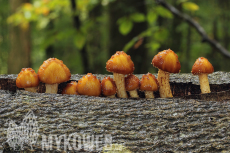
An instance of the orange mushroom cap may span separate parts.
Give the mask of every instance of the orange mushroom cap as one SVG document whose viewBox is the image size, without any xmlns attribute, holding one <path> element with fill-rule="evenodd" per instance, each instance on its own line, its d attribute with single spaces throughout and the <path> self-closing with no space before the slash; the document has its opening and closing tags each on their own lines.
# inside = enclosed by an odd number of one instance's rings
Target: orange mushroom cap
<svg viewBox="0 0 230 153">
<path fill-rule="evenodd" d="M 141 79 L 140 82 L 140 90 L 145 91 L 157 91 L 159 87 L 158 81 L 157 80 L 154 75 L 150 74 L 152 73 L 146 73 L 148 74 L 144 74 Z"/>
<path fill-rule="evenodd" d="M 139 83 L 140 85 L 139 78 L 138 77 L 132 74 L 131 74 L 126 77 L 125 78 L 125 87 L 127 91 L 136 90 L 134 89 L 139 89 Z"/>
<path fill-rule="evenodd" d="M 92 75 L 92 73 L 88 73 L 88 74 L 82 77 L 78 82 L 77 86 L 77 90 L 80 95 L 96 96 L 100 96 L 101 92 L 101 85 L 100 80 L 97 79 L 96 76 Z"/>
<path fill-rule="evenodd" d="M 204 73 L 209 74 L 214 72 L 214 69 L 212 65 L 208 60 L 209 59 L 207 59 L 203 57 L 199 57 L 195 62 L 192 68 L 192 74 L 195 74 L 193 75 Z"/>
<path fill-rule="evenodd" d="M 39 85 L 39 80 L 38 76 L 35 71 L 31 68 L 22 68 L 16 80 L 16 86 L 19 88 L 26 88 L 35 87 Z"/>
<path fill-rule="evenodd" d="M 71 81 L 71 82 L 67 84 L 65 88 L 62 90 L 62 94 L 71 94 L 69 95 L 73 94 L 78 95 L 77 88 L 77 82 L 75 81 Z"/>
<path fill-rule="evenodd" d="M 164 71 L 172 73 L 179 73 L 181 68 L 180 62 L 179 62 L 177 54 L 170 49 L 166 50 L 159 52 L 157 55 L 156 54 L 152 60 L 152 62 L 153 66 L 154 66 Z"/>
<path fill-rule="evenodd" d="M 135 69 L 133 61 L 132 62 L 131 57 L 124 52 L 122 51 L 118 51 L 107 61 L 106 66 L 107 71 L 115 73 L 124 74 L 131 74 L 134 70 Z"/>
<path fill-rule="evenodd" d="M 56 58 L 49 58 L 48 60 L 44 61 L 42 65 L 40 67 L 38 71 L 38 75 L 40 80 L 45 83 L 48 84 L 52 84 L 64 82 L 68 81 L 70 79 L 71 75 L 70 71 L 64 63 L 60 60 Z"/>
<path fill-rule="evenodd" d="M 102 94 L 106 96 L 110 96 L 116 94 L 116 85 L 113 79 L 109 77 L 105 77 L 101 82 Z"/>
</svg>

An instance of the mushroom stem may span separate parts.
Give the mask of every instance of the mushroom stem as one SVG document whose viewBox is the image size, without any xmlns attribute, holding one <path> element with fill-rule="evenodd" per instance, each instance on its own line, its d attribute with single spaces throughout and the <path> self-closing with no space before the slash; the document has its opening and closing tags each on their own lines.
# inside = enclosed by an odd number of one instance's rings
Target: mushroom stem
<svg viewBox="0 0 230 153">
<path fill-rule="evenodd" d="M 201 92 L 202 94 L 205 93 L 210 93 L 210 91 L 211 93 L 209 84 L 208 75 L 204 73 L 203 74 L 199 74 L 199 79 Z"/>
<path fill-rule="evenodd" d="M 115 94 L 114 95 L 106 96 L 110 98 L 115 98 Z"/>
<path fill-rule="evenodd" d="M 27 91 L 36 93 L 37 91 L 37 87 L 31 87 L 29 88 L 23 88 Z"/>
<path fill-rule="evenodd" d="M 131 90 L 130 92 L 129 90 L 130 97 L 135 98 L 139 98 L 139 96 L 137 92 L 137 90 Z"/>
<path fill-rule="evenodd" d="M 159 83 L 159 89 L 160 97 L 162 98 L 173 97 L 170 86 L 169 81 L 169 75 L 171 74 L 162 70 L 160 68 L 158 72 L 158 77 L 157 79 Z"/>
<path fill-rule="evenodd" d="M 46 88 L 46 92 L 45 93 L 57 94 L 58 90 L 58 83 L 54 84 L 45 84 Z"/>
<path fill-rule="evenodd" d="M 114 73 L 113 73 L 115 84 L 116 82 L 117 90 L 117 96 L 121 98 L 128 98 L 128 96 L 126 92 L 125 85 L 125 79 L 124 74 Z"/>
<path fill-rule="evenodd" d="M 155 98 L 153 92 L 154 91 L 145 91 L 145 98 Z"/>
</svg>

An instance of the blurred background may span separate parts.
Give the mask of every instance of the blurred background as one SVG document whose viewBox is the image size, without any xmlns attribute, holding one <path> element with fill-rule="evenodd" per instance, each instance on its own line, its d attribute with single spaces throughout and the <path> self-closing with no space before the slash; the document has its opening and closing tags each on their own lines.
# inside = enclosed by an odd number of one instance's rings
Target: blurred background
<svg viewBox="0 0 230 153">
<path fill-rule="evenodd" d="M 169 48 L 176 52 L 181 63 L 181 73 L 190 73 L 193 64 L 197 58 L 202 56 L 208 58 L 213 65 L 215 71 L 230 71 L 230 62 L 229 57 L 223 54 L 207 42 L 202 42 L 202 38 L 195 28 L 190 25 L 187 21 L 177 17 L 155 0 L 0 0 L 0 74 L 16 74 L 20 72 L 21 68 L 28 67 L 32 67 L 36 72 L 45 59 L 55 57 L 63 61 L 73 74 L 79 73 L 84 74 L 89 72 L 94 73 L 107 74 L 105 67 L 107 60 L 117 51 L 123 50 L 130 55 L 135 65 L 135 74 L 140 74 L 149 72 L 153 73 L 158 71 L 151 64 L 152 59 L 158 52 Z M 196 0 L 165 0 L 165 2 L 176 8 L 182 13 L 187 14 L 205 30 L 208 37 L 216 40 L 224 47 L 229 50 L 230 31 L 228 27 L 230 24 L 230 1 L 226 0 L 210 0 L 206 1 Z"/>
</svg>

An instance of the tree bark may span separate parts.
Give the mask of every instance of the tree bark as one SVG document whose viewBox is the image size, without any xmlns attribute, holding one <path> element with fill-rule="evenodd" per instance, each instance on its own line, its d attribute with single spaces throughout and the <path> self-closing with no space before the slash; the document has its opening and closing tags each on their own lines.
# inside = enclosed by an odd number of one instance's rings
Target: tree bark
<svg viewBox="0 0 230 153">
<path fill-rule="evenodd" d="M 117 51 L 121 51 L 127 43 L 142 32 L 147 29 L 147 22 L 135 23 L 134 24 L 132 31 L 128 34 L 124 36 L 119 31 L 119 27 L 117 23 L 118 19 L 125 16 L 125 15 L 129 15 L 136 12 L 146 14 L 146 8 L 145 1 L 143 0 L 118 0 L 109 4 L 109 12 L 110 18 L 109 16 L 110 24 L 110 45 L 109 47 L 110 55 L 112 55 Z M 146 59 L 148 59 L 147 54 L 147 49 L 145 48 L 145 44 L 146 40 L 144 40 L 142 44 L 137 48 L 136 49 L 132 48 L 129 49 L 128 53 L 132 58 L 132 59 L 135 64 L 135 73 L 146 73 L 148 70 L 148 66 L 152 66 L 151 65 Z"/>
<path fill-rule="evenodd" d="M 8 58 L 8 73 L 10 74 L 14 74 L 19 73 L 22 68 L 29 67 L 31 66 L 30 58 L 31 48 L 30 29 L 30 27 L 26 28 L 28 29 L 23 29 L 18 26 L 10 26 L 9 34 L 10 38 L 10 50 Z M 11 13 L 15 13 L 18 7 L 22 5 L 24 3 L 29 2 L 29 0 L 10 0 L 10 7 Z"/>
<path fill-rule="evenodd" d="M 20 134 L 24 132 L 24 128 L 18 128 L 24 125 L 29 130 L 25 132 L 36 132 L 39 136 L 36 143 L 33 146 L 33 151 L 38 152 L 42 152 L 49 149 L 42 149 L 42 144 L 53 145 L 52 152 L 72 152 L 101 152 L 101 150 L 97 151 L 87 150 L 86 145 L 83 146 L 83 142 L 70 136 L 74 134 L 81 136 L 87 135 L 94 136 L 94 142 L 96 141 L 95 136 L 109 134 L 112 136 L 112 143 L 124 145 L 133 152 L 194 152 L 208 152 L 212 153 L 221 152 L 228 152 L 230 139 L 229 119 L 230 113 L 230 93 L 229 89 L 230 77 L 229 73 L 225 72 L 216 72 L 210 75 L 210 82 L 218 93 L 202 94 L 197 95 L 193 92 L 198 92 L 199 86 L 195 85 L 198 80 L 197 76 L 193 76 L 191 73 L 187 74 L 171 74 L 174 92 L 174 94 L 187 92 L 189 95 L 179 98 L 158 98 L 152 99 L 138 98 L 140 99 L 130 98 L 125 99 L 119 98 L 95 97 L 79 95 L 71 96 L 59 94 L 52 94 L 30 93 L 22 91 L 12 92 L 0 90 L 0 100 L 1 104 L 0 117 L 0 149 L 4 152 L 11 152 L 13 151 L 6 142 L 8 140 L 14 140 Z M 5 83 L 9 86 L 10 80 L 15 81 L 16 75 L 0 75 L 0 82 Z M 21 139 L 25 152 L 31 152 L 30 145 L 26 144 L 30 135 L 28 134 Z M 79 80 L 82 76 L 78 75 L 72 75 L 72 80 Z M 78 147 L 78 143 L 82 143 L 82 150 L 75 150 L 74 146 Z M 222 92 L 215 87 L 219 86 L 228 92 Z M 27 118 L 31 122 L 24 124 L 20 124 Z M 28 114 L 31 110 L 35 118 L 31 118 Z M 18 126 L 8 126 L 12 121 Z M 33 124 L 36 120 L 38 125 L 28 126 L 32 122 Z M 48 142 L 48 137 L 53 135 L 53 140 Z M 100 79 L 105 75 L 95 75 Z M 100 142 L 100 147 L 104 146 L 104 142 Z M 69 144 L 72 150 L 68 147 L 64 148 Z M 57 137 L 61 140 L 57 143 Z M 39 131 L 34 130 L 37 126 Z M 75 145 L 74 140 L 77 140 Z"/>
</svg>

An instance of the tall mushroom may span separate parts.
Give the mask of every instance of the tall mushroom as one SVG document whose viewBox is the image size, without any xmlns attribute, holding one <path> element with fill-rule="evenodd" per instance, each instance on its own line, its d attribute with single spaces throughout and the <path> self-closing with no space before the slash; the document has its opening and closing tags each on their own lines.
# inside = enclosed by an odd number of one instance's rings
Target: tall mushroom
<svg viewBox="0 0 230 153">
<path fill-rule="evenodd" d="M 49 58 L 48 60 L 44 61 L 42 65 L 40 67 L 38 71 L 38 75 L 41 82 L 45 83 L 46 87 L 46 93 L 57 93 L 58 89 L 58 84 L 64 82 L 68 81 L 70 79 L 71 75 L 70 71 L 64 63 L 60 60 L 56 58 Z"/>
<path fill-rule="evenodd" d="M 204 93 L 209 93 L 211 92 L 210 89 L 208 78 L 208 74 L 213 73 L 214 71 L 214 69 L 212 65 L 208 60 L 209 59 L 207 59 L 203 57 L 199 57 L 195 62 L 192 68 L 192 71 L 191 71 L 193 75 L 198 75 L 199 77 L 200 87 L 202 95 Z"/>
<path fill-rule="evenodd" d="M 116 85 L 113 79 L 109 77 L 105 77 L 101 82 L 102 93 L 103 95 L 108 97 L 111 98 L 115 98 L 116 90 Z"/>
<path fill-rule="evenodd" d="M 125 87 L 128 92 L 129 92 L 130 96 L 130 97 L 135 98 L 139 98 L 139 96 L 137 90 L 139 89 L 140 81 L 139 83 L 139 78 L 136 76 L 132 74 L 131 74 L 126 77 L 125 78 Z"/>
<path fill-rule="evenodd" d="M 181 66 L 179 61 L 178 58 L 177 54 L 175 53 L 170 49 L 166 50 L 165 50 L 161 52 L 160 51 L 157 55 L 156 54 L 152 60 L 152 64 L 159 69 L 158 74 L 158 79 L 157 77 L 159 84 L 159 89 L 160 97 L 162 98 L 173 97 L 170 87 L 169 81 L 169 77 L 170 73 L 179 73 L 180 71 Z"/>
<path fill-rule="evenodd" d="M 154 75 L 150 74 L 152 73 L 148 73 L 144 75 L 143 75 L 140 81 L 140 90 L 145 92 L 145 97 L 148 98 L 155 98 L 153 92 L 158 90 L 159 89 L 159 85 L 157 80 Z"/>
<path fill-rule="evenodd" d="M 88 74 L 82 77 L 78 82 L 77 86 L 77 90 L 80 95 L 96 96 L 100 96 L 101 94 L 101 85 L 100 80 L 96 78 L 97 77 L 91 74 L 93 73 L 88 73 Z"/>
<path fill-rule="evenodd" d="M 22 68 L 16 80 L 16 86 L 19 88 L 23 88 L 27 91 L 31 92 L 35 92 L 37 91 L 37 87 L 39 84 L 39 80 L 38 76 L 35 71 L 31 68 Z"/>
<path fill-rule="evenodd" d="M 134 69 L 135 69 L 133 61 L 132 62 L 131 57 L 124 52 L 122 51 L 118 51 L 107 61 L 106 66 L 107 71 L 112 72 L 113 72 L 113 78 L 116 84 L 117 88 L 117 96 L 121 98 L 128 98 L 128 96 L 126 92 L 125 85 L 125 75 L 133 73 Z"/>
<path fill-rule="evenodd" d="M 78 95 L 77 88 L 77 82 L 75 81 L 71 81 L 71 82 L 67 84 L 65 88 L 62 90 L 62 94 L 77 95 Z"/>
</svg>

